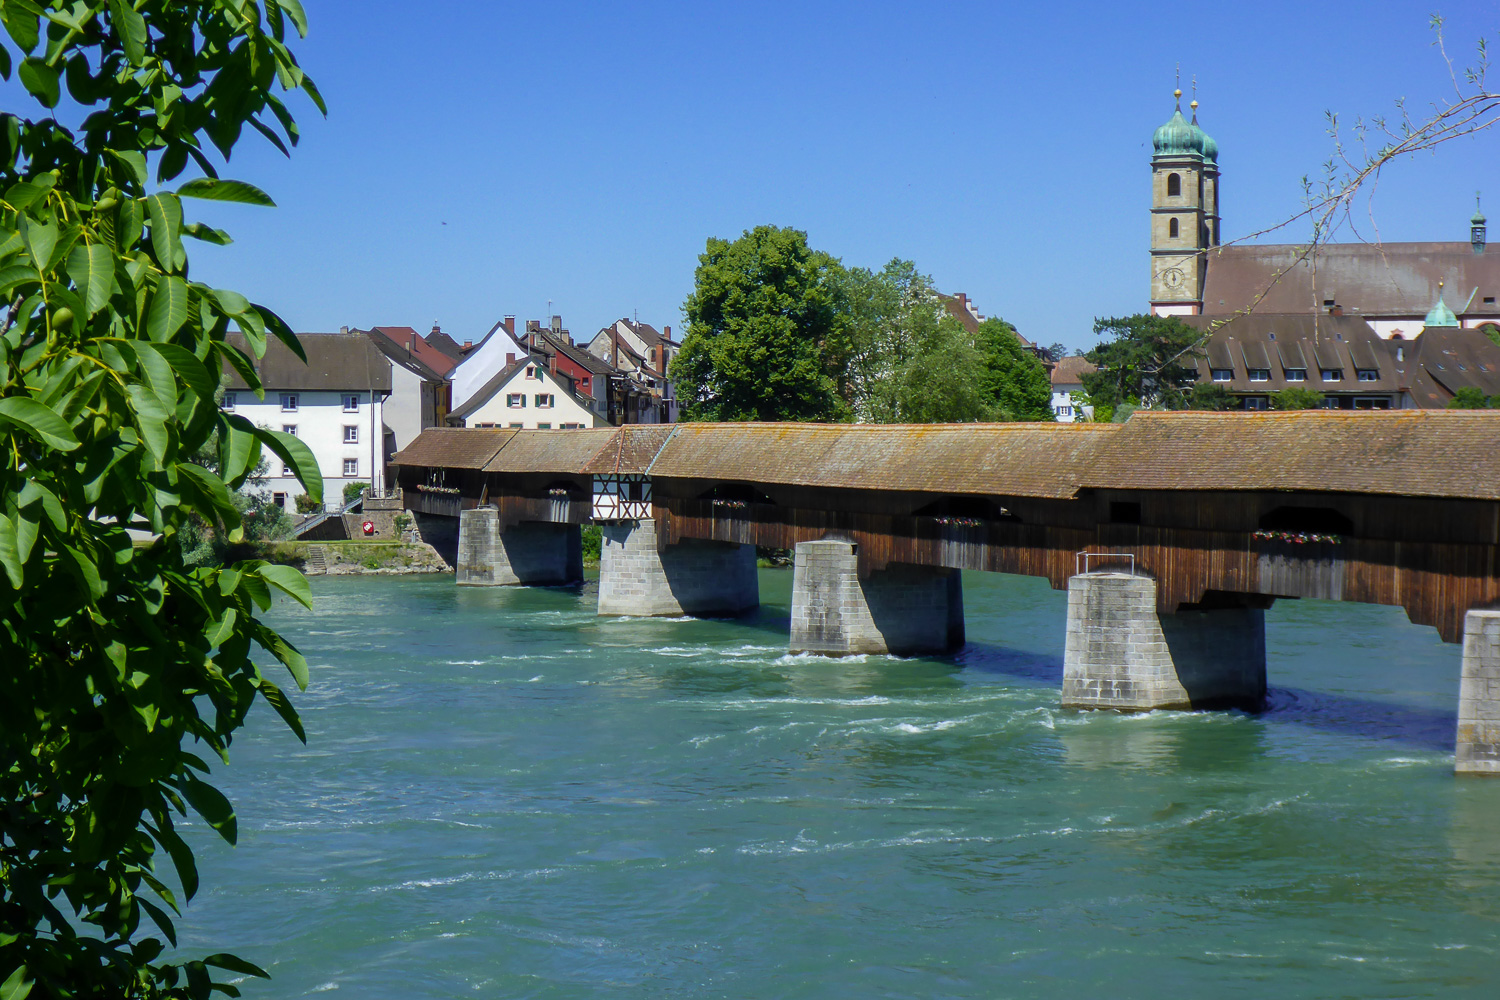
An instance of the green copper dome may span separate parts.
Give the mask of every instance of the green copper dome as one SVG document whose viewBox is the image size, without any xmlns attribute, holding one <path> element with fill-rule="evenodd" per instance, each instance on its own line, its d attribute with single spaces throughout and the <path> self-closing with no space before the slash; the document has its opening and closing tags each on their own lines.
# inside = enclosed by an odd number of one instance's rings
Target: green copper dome
<svg viewBox="0 0 1500 1000">
<path fill-rule="evenodd" d="M 1476 212 L 1471 218 L 1471 225 L 1476 226 L 1481 226 L 1486 224 L 1487 220 L 1482 211 L 1476 210 Z"/>
<path fill-rule="evenodd" d="M 1424 328 L 1455 328 L 1459 326 L 1456 316 L 1446 304 L 1443 298 L 1442 291 L 1443 285 L 1440 281 L 1436 302 L 1427 314 L 1424 320 Z"/>
<path fill-rule="evenodd" d="M 1158 155 L 1184 155 L 1201 157 L 1209 162 L 1216 162 L 1218 150 L 1217 143 L 1203 131 L 1197 122 L 1196 115 L 1197 102 L 1193 101 L 1193 121 L 1184 118 L 1179 103 L 1170 119 L 1156 130 L 1153 136 L 1154 152 Z M 1176 90 L 1173 96 L 1180 101 L 1181 91 Z"/>
</svg>

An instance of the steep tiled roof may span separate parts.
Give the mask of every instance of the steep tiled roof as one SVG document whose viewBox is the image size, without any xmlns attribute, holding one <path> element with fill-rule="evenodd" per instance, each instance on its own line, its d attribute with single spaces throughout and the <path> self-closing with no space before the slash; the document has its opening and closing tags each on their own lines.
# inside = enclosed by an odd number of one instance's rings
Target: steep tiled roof
<svg viewBox="0 0 1500 1000">
<path fill-rule="evenodd" d="M 1322 312 L 1330 299 L 1348 313 L 1366 316 L 1423 316 L 1437 297 L 1439 282 L 1445 282 L 1448 305 L 1461 316 L 1500 316 L 1500 305 L 1483 301 L 1486 296 L 1495 298 L 1500 287 L 1500 247 L 1488 246 L 1483 254 L 1475 254 L 1468 243 L 1442 242 L 1435 243 L 1325 244 L 1318 248 L 1315 259 L 1296 262 L 1302 248 L 1289 245 L 1249 245 L 1226 247 L 1208 252 L 1203 312 L 1208 315 L 1231 313 L 1249 307 L 1268 313 Z M 1464 304 L 1477 289 L 1467 309 Z"/>
<path fill-rule="evenodd" d="M 1309 411 L 1277 413 L 1135 412 L 1118 435 L 1081 470 L 1080 482 L 1085 487 L 1166 490 L 1293 490 L 1500 499 L 1500 411 L 1424 410 L 1374 411 Z"/>
<path fill-rule="evenodd" d="M 1199 366 L 1199 381 L 1211 381 L 1211 369 L 1233 370 L 1233 377 L 1226 387 L 1240 393 L 1267 393 L 1294 386 L 1326 393 L 1394 393 L 1402 388 L 1391 349 L 1361 317 L 1304 313 L 1280 314 L 1257 311 L 1232 318 L 1205 316 L 1179 317 L 1186 324 L 1206 331 L 1213 323 L 1221 323 L 1205 345 L 1207 363 Z M 1321 368 L 1341 369 L 1342 381 L 1323 383 L 1319 377 Z M 1287 369 L 1301 369 L 1307 374 L 1303 381 L 1287 382 Z M 1270 374 L 1267 380 L 1250 381 L 1249 369 L 1264 369 Z M 1359 381 L 1356 373 L 1362 369 L 1379 373 L 1375 381 Z"/>
<path fill-rule="evenodd" d="M 1119 425 L 1041 423 L 916 425 L 720 424 L 679 424 L 650 469 L 653 475 L 829 487 L 1066 498 L 1074 494 L 1084 469 L 1094 461 L 1098 448 L 1117 431 Z"/>
<path fill-rule="evenodd" d="M 1403 358 L 1396 366 L 1407 375 L 1406 386 L 1416 406 L 1424 408 L 1442 408 L 1463 387 L 1474 387 L 1487 396 L 1500 395 L 1500 348 L 1479 330 L 1451 328 L 1432 328 L 1426 330 L 1413 341 L 1393 344 L 1391 348 L 1403 348 Z"/>
<path fill-rule="evenodd" d="M 463 357 L 463 351 L 459 344 L 449 335 L 439 329 L 435 328 L 425 337 L 426 343 L 449 358 L 455 363 Z"/>
<path fill-rule="evenodd" d="M 374 327 L 366 334 L 381 352 L 395 364 L 399 365 L 429 381 L 442 381 L 456 362 L 426 344 L 411 328 L 385 327 Z M 414 352 L 409 345 L 414 341 L 421 346 Z"/>
<path fill-rule="evenodd" d="M 390 464 L 468 469 L 482 469 L 508 441 L 519 432 L 509 429 L 493 429 L 443 428 L 433 427 L 423 430 L 414 441 L 390 460 Z"/>
<path fill-rule="evenodd" d="M 1096 367 L 1081 356 L 1069 356 L 1058 361 L 1051 371 L 1050 376 L 1052 385 L 1072 385 L 1081 384 L 1081 376 L 1097 371 Z"/>
<path fill-rule="evenodd" d="M 265 391 L 366 390 L 391 391 L 391 364 L 363 332 L 345 333 L 304 333 L 296 335 L 307 357 L 306 364 L 275 337 L 268 338 L 265 356 L 254 363 Z M 231 389 L 246 389 L 244 381 L 226 364 Z M 230 333 L 229 342 L 252 355 L 242 334 Z"/>
<path fill-rule="evenodd" d="M 457 418 L 464 418 L 482 407 L 511 379 L 518 370 L 531 363 L 536 363 L 528 356 L 520 358 L 503 368 L 488 380 L 462 405 L 452 410 L 449 416 Z"/>
</svg>

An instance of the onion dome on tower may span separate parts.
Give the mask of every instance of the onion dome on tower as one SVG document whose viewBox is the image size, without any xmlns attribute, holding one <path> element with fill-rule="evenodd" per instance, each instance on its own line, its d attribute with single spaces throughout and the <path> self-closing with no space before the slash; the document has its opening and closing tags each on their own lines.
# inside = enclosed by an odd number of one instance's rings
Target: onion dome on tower
<svg viewBox="0 0 1500 1000">
<path fill-rule="evenodd" d="M 1445 302 L 1443 296 L 1444 283 L 1440 280 L 1436 301 L 1424 320 L 1424 328 L 1456 328 L 1460 325 L 1455 315 Z"/>
<path fill-rule="evenodd" d="M 1202 157 L 1204 134 L 1195 122 L 1189 122 L 1182 114 L 1180 106 L 1181 89 L 1177 89 L 1173 91 L 1178 103 L 1171 118 L 1156 130 L 1153 136 L 1154 152 L 1158 155 L 1186 155 Z"/>
<path fill-rule="evenodd" d="M 1476 212 L 1471 218 L 1471 243 L 1474 253 L 1483 254 L 1486 244 L 1486 219 L 1479 205 L 1479 196 L 1476 192 Z"/>
</svg>

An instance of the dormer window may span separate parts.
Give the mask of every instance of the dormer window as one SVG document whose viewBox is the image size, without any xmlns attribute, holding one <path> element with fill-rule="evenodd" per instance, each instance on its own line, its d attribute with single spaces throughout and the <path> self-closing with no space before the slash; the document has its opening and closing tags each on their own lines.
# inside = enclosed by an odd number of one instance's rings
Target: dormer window
<svg viewBox="0 0 1500 1000">
<path fill-rule="evenodd" d="M 1216 368 L 1211 370 L 1212 381 L 1217 382 L 1229 382 L 1233 380 L 1233 369 L 1224 369 Z"/>
<path fill-rule="evenodd" d="M 1363 382 L 1371 382 L 1378 381 L 1379 377 L 1379 372 L 1375 369 L 1357 369 L 1357 380 Z"/>
<path fill-rule="evenodd" d="M 1306 369 L 1284 369 L 1285 381 L 1290 382 L 1302 382 L 1306 380 Z"/>
<path fill-rule="evenodd" d="M 1270 377 L 1270 370 L 1262 368 L 1252 368 L 1248 370 L 1249 380 L 1253 382 L 1269 381 Z"/>
<path fill-rule="evenodd" d="M 1321 380 L 1325 382 L 1333 382 L 1342 381 L 1342 368 L 1324 368 L 1320 370 Z"/>
</svg>

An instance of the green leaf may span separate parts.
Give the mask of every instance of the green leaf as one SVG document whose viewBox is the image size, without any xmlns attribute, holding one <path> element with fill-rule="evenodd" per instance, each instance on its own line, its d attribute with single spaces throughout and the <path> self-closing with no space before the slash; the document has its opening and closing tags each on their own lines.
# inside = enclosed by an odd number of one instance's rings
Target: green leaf
<svg viewBox="0 0 1500 1000">
<path fill-rule="evenodd" d="M 22 62 L 19 72 L 19 80 L 33 96 L 47 109 L 55 108 L 60 98 L 59 71 L 55 66 L 49 66 L 43 59 L 36 57 L 28 57 Z"/>
<path fill-rule="evenodd" d="M 233 239 L 223 230 L 212 228 L 200 222 L 185 224 L 182 228 L 183 235 L 197 239 L 201 241 L 220 246 L 226 246 L 233 243 Z"/>
<path fill-rule="evenodd" d="M 259 575 L 270 583 L 283 591 L 310 610 L 313 608 L 311 589 L 307 579 L 299 570 L 289 565 L 268 564 L 259 568 Z"/>
<path fill-rule="evenodd" d="M 149 178 L 146 158 L 143 152 L 133 149 L 118 150 L 107 148 L 105 152 L 128 169 L 139 186 L 143 188 L 147 185 Z"/>
<path fill-rule="evenodd" d="M 61 502 L 54 492 L 34 480 L 30 480 L 24 485 L 17 498 L 17 507 L 23 510 L 40 500 L 44 512 L 55 529 L 60 532 L 65 531 L 67 524 L 66 517 Z"/>
<path fill-rule="evenodd" d="M 262 695 L 299 739 L 306 745 L 306 735 L 299 716 L 283 691 L 268 679 L 260 678 L 257 685 Z"/>
<path fill-rule="evenodd" d="M 14 589 L 20 590 L 24 585 L 23 561 L 20 554 L 15 522 L 7 516 L 0 515 L 0 564 Z"/>
<path fill-rule="evenodd" d="M 115 289 L 114 268 L 114 258 L 108 247 L 101 243 L 74 247 L 68 258 L 67 271 L 78 289 L 86 307 L 88 317 L 92 317 L 107 304 Z"/>
<path fill-rule="evenodd" d="M 251 306 L 248 300 L 241 294 L 230 290 L 216 289 L 211 293 L 226 315 L 233 317 L 241 316 L 251 310 Z M 263 333 L 260 339 L 264 340 Z"/>
<path fill-rule="evenodd" d="M 29 219 L 24 226 L 23 233 L 36 270 L 40 273 L 45 273 L 59 237 L 59 232 L 56 226 Z"/>
<path fill-rule="evenodd" d="M 35 48 L 39 40 L 39 23 L 42 13 L 41 9 L 31 0 L 4 0 L 0 5 L 0 19 L 9 35 L 24 52 L 29 53 Z"/>
<path fill-rule="evenodd" d="M 9 80 L 12 72 L 12 58 L 8 49 L 0 45 L 0 79 Z"/>
<path fill-rule="evenodd" d="M 265 446 L 271 449 L 293 472 L 313 501 L 319 503 L 323 502 L 323 480 L 315 457 L 308 446 L 295 436 L 265 428 L 257 427 L 255 432 Z"/>
<path fill-rule="evenodd" d="M 305 659 L 300 652 L 280 635 L 262 624 L 257 624 L 254 633 L 256 641 L 275 656 L 277 660 L 287 667 L 300 689 L 305 690 L 309 681 L 309 670 Z"/>
<path fill-rule="evenodd" d="M 0 295 L 7 299 L 11 298 L 11 291 L 29 282 L 37 282 L 39 278 L 36 270 L 30 267 L 22 265 L 13 265 L 0 270 Z"/>
<path fill-rule="evenodd" d="M 62 555 L 66 556 L 69 561 L 67 568 L 83 583 L 91 598 L 96 600 L 104 596 L 105 588 L 94 559 L 88 554 L 70 545 L 63 545 L 60 550 Z"/>
<path fill-rule="evenodd" d="M 308 27 L 306 14 L 299 0 L 271 0 L 283 10 L 292 21 L 301 37 L 307 37 Z"/>
<path fill-rule="evenodd" d="M 199 878 L 193 854 L 191 850 L 170 825 L 163 823 L 159 828 L 143 824 L 147 831 L 168 851 L 184 893 L 184 902 L 190 901 L 195 895 L 199 887 Z"/>
<path fill-rule="evenodd" d="M 176 193 L 182 197 L 193 197 L 202 199 L 242 203 L 268 207 L 276 207 L 274 201 L 260 189 L 241 181 L 206 178 L 198 178 L 190 181 L 179 187 Z"/>
<path fill-rule="evenodd" d="M 232 805 L 220 791 L 208 784 L 189 776 L 179 782 L 178 786 L 190 804 L 220 835 L 227 843 L 234 844 L 237 838 L 237 821 Z"/>
<path fill-rule="evenodd" d="M 250 976 L 269 979 L 269 974 L 259 967 L 231 954 L 220 953 L 208 956 L 203 959 L 203 964 Z"/>
<path fill-rule="evenodd" d="M 166 406 L 151 388 L 140 384 L 132 384 L 127 387 L 133 409 L 134 423 L 156 464 L 155 468 L 161 468 L 165 463 L 170 440 L 167 422 L 173 416 L 171 407 Z"/>
<path fill-rule="evenodd" d="M 80 443 L 67 423 L 50 408 L 28 397 L 17 396 L 0 399 L 0 424 L 9 424 L 19 428 L 45 443 L 48 447 L 61 451 L 71 451 L 79 447 Z"/>
<path fill-rule="evenodd" d="M 207 520 L 222 520 L 227 527 L 239 526 L 240 515 L 224 483 L 215 475 L 202 467 L 188 463 L 178 463 L 176 467 L 180 482 L 190 482 L 205 502 L 194 505 Z"/>
<path fill-rule="evenodd" d="M 221 476 L 226 483 L 237 487 L 259 456 L 258 439 L 254 425 L 241 416 L 230 414 L 221 414 L 219 454 Z"/>
<path fill-rule="evenodd" d="M 42 182 L 44 178 L 38 178 L 34 181 L 20 181 L 13 185 L 5 194 L 5 201 L 18 210 L 23 210 L 29 207 L 42 197 L 53 188 L 50 175 L 45 178 L 46 182 Z"/>
<path fill-rule="evenodd" d="M 190 351 L 176 344 L 158 343 L 153 342 L 145 345 L 141 353 L 153 352 L 164 358 L 192 393 L 204 400 L 212 400 L 217 386 L 217 381 L 202 362 Z"/>
<path fill-rule="evenodd" d="M 181 203 L 175 195 L 158 193 L 148 196 L 145 200 L 148 216 L 150 220 L 152 246 L 158 262 L 165 270 L 176 271 L 181 268 L 185 255 L 181 245 L 180 230 L 182 219 Z"/>
<path fill-rule="evenodd" d="M 149 388 L 167 410 L 175 410 L 178 402 L 177 388 L 171 365 L 163 355 L 144 344 L 136 353 L 141 371 Z"/>
<path fill-rule="evenodd" d="M 28 560 L 33 549 L 39 533 L 40 525 L 40 516 L 37 511 L 25 510 L 18 510 L 15 519 L 16 548 L 19 560 L 23 564 Z"/>
<path fill-rule="evenodd" d="M 17 967 L 5 981 L 0 984 L 0 1000 L 24 1000 L 30 994 L 34 983 L 26 978 L 27 970 L 25 964 Z"/>
<path fill-rule="evenodd" d="M 187 320 L 189 300 L 188 285 L 182 277 L 175 275 L 166 275 L 159 280 L 153 293 L 147 323 L 148 335 L 152 341 L 160 343 L 171 339 Z"/>
<path fill-rule="evenodd" d="M 111 20 L 124 45 L 127 58 L 134 65 L 140 65 L 145 59 L 148 36 L 146 24 L 142 16 L 129 3 L 122 0 L 110 0 Z"/>
<path fill-rule="evenodd" d="M 134 900 L 144 908 L 153 921 L 175 948 L 177 943 L 173 921 L 162 909 L 141 896 L 137 895 Z"/>
</svg>

